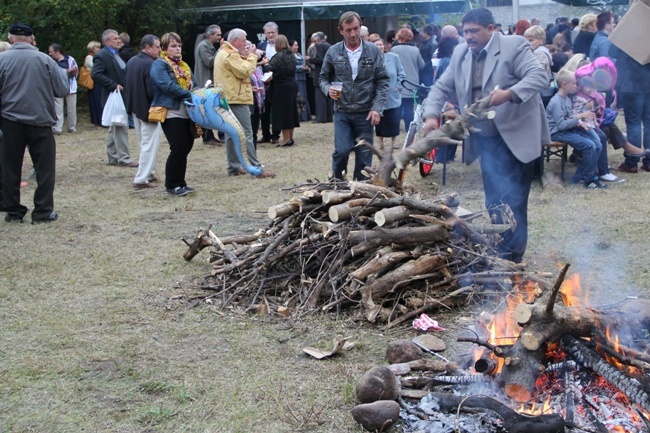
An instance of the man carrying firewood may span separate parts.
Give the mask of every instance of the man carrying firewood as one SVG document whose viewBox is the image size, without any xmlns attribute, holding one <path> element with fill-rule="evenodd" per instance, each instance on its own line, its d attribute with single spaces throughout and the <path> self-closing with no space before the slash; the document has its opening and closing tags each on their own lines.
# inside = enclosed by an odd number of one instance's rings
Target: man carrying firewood
<svg viewBox="0 0 650 433">
<path fill-rule="evenodd" d="M 491 12 L 483 7 L 469 11 L 462 19 L 463 32 L 466 42 L 455 48 L 449 66 L 429 93 L 424 115 L 426 119 L 424 128 L 426 133 L 438 127 L 442 109 L 452 95 L 456 95 L 462 112 L 473 103 L 485 97 L 490 97 L 490 105 L 495 112 L 494 118 L 480 121 L 475 124 L 480 131 L 471 133 L 465 144 L 467 165 L 480 158 L 480 162 L 485 193 L 485 203 L 493 223 L 503 223 L 503 213 L 497 209 L 504 204 L 509 205 L 515 220 L 511 229 L 504 233 L 499 248 L 499 256 L 518 263 L 522 261 L 527 242 L 527 213 L 528 199 L 533 177 L 533 161 L 541 155 L 542 145 L 550 143 L 550 133 L 539 92 L 548 85 L 548 78 L 524 38 L 519 36 L 504 36 L 494 30 L 494 20 Z"/>
</svg>

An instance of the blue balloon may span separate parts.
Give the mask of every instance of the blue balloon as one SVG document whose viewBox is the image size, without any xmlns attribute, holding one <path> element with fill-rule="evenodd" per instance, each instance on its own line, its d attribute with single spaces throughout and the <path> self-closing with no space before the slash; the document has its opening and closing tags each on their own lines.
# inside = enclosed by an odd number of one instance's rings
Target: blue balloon
<svg viewBox="0 0 650 433">
<path fill-rule="evenodd" d="M 255 176 L 259 176 L 262 172 L 262 168 L 248 164 L 247 146 L 241 144 L 246 142 L 245 132 L 237 119 L 230 110 L 228 103 L 221 87 L 212 87 L 210 88 L 199 88 L 192 91 L 192 102 L 185 101 L 185 105 L 190 119 L 201 127 L 214 130 L 221 131 L 232 139 L 235 145 L 235 151 L 240 162 L 247 172 Z"/>
</svg>

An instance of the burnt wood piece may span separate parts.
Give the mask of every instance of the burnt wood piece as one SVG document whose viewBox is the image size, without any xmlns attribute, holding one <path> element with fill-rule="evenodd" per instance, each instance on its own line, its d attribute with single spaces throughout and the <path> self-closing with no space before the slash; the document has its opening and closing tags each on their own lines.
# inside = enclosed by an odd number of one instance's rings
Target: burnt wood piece
<svg viewBox="0 0 650 433">
<path fill-rule="evenodd" d="M 565 391 L 565 421 L 569 424 L 574 424 L 575 399 L 575 386 L 573 378 L 573 371 L 564 371 Z"/>
<path fill-rule="evenodd" d="M 464 411 L 474 411 L 478 409 L 488 410 L 498 415 L 503 421 L 503 427 L 507 433 L 556 433 L 563 432 L 567 425 L 559 414 L 544 414 L 536 416 L 531 416 L 520 414 L 505 405 L 497 400 L 490 397 L 479 395 L 475 395 L 466 397 L 453 395 L 445 393 L 433 392 L 428 394 L 439 401 L 440 410 L 447 413 L 455 413 L 459 410 Z"/>
<path fill-rule="evenodd" d="M 646 411 L 650 411 L 650 393 L 641 387 L 638 382 L 632 380 L 619 370 L 611 365 L 604 359 L 573 336 L 569 335 L 564 335 L 561 340 L 562 345 L 566 352 L 577 362 L 581 365 L 590 369 L 601 376 L 627 396 L 630 401 L 636 403 Z"/>
<path fill-rule="evenodd" d="M 463 385 L 475 383 L 489 383 L 493 382 L 495 378 L 491 376 L 484 374 L 468 374 L 466 375 L 452 376 L 448 375 L 444 376 L 436 376 L 432 378 L 427 380 L 427 387 L 442 385 L 456 384 Z"/>
<path fill-rule="evenodd" d="M 547 316 L 551 316 L 556 302 L 557 296 L 561 288 L 561 286 L 566 276 L 566 274 L 571 264 L 567 263 L 563 267 L 557 279 L 547 303 L 545 313 Z"/>
<path fill-rule="evenodd" d="M 619 352 L 618 352 L 612 347 L 610 341 L 602 330 L 595 328 L 593 330 L 593 338 L 598 344 L 600 349 L 617 358 L 622 364 L 634 366 L 645 371 L 650 371 L 650 355 L 643 353 L 619 343 L 617 344 Z"/>
</svg>

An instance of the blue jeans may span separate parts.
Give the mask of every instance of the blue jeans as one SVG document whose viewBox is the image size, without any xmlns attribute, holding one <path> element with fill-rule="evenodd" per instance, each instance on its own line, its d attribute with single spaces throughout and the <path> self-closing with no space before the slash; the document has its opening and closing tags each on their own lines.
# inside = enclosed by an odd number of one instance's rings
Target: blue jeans
<svg viewBox="0 0 650 433">
<path fill-rule="evenodd" d="M 646 93 L 630 93 L 624 92 L 621 96 L 625 102 L 624 107 L 624 112 L 628 142 L 640 148 L 650 149 L 650 94 Z M 639 157 L 625 157 L 625 164 L 636 167 L 640 159 Z M 646 166 L 650 166 L 650 160 L 646 156 L 642 162 Z"/>
<path fill-rule="evenodd" d="M 403 97 L 401 107 L 401 116 L 404 120 L 405 126 L 405 132 L 407 132 L 414 117 L 414 101 L 413 97 Z"/>
<path fill-rule="evenodd" d="M 559 131 L 555 133 L 550 137 L 554 140 L 564 142 L 576 150 L 581 151 L 583 156 L 582 160 L 578 166 L 575 174 L 571 179 L 572 183 L 588 182 L 592 181 L 596 176 L 598 167 L 598 158 L 602 148 L 602 144 L 596 132 L 592 130 L 587 131 L 580 128 L 575 129 Z"/>
<path fill-rule="evenodd" d="M 526 249 L 528 232 L 527 215 L 528 200 L 533 178 L 533 162 L 523 163 L 514 156 L 503 139 L 499 136 L 484 136 L 477 134 L 478 146 L 480 150 L 480 161 L 485 197 L 485 205 L 489 212 L 491 221 L 497 224 L 504 223 L 501 213 L 494 208 L 505 203 L 511 208 L 516 224 L 515 229 L 506 231 L 502 235 L 503 239 L 498 247 L 499 256 L 517 263 L 521 262 Z"/>
<path fill-rule="evenodd" d="M 597 164 L 597 175 L 602 176 L 610 173 L 608 161 L 607 147 L 608 139 L 604 132 L 598 128 L 593 130 L 597 135 L 601 143 L 601 150 L 598 157 Z"/>
<path fill-rule="evenodd" d="M 355 180 L 364 180 L 368 178 L 362 174 L 362 170 L 367 166 L 372 166 L 372 151 L 365 146 L 355 147 L 357 139 L 365 139 L 368 143 L 373 144 L 373 134 L 374 128 L 368 119 L 368 112 L 356 113 L 348 113 L 337 110 L 334 114 L 334 132 L 335 150 L 332 155 L 332 168 L 334 177 L 338 179 L 343 179 L 343 172 L 347 172 L 347 168 L 350 152 L 355 151 L 355 164 L 353 178 Z"/>
</svg>

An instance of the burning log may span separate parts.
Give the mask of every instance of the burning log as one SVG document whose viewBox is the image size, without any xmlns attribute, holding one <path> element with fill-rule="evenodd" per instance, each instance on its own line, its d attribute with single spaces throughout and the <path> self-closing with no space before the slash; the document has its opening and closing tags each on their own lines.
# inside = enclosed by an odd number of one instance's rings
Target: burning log
<svg viewBox="0 0 650 433">
<path fill-rule="evenodd" d="M 502 420 L 504 430 L 509 433 L 555 433 L 563 431 L 567 425 L 559 414 L 544 414 L 535 416 L 531 416 L 520 414 L 493 398 L 481 395 L 472 395 L 466 397 L 437 392 L 433 392 L 428 395 L 437 400 L 440 406 L 441 411 L 449 413 L 455 413 L 462 411 L 488 410 L 498 415 Z"/>
<path fill-rule="evenodd" d="M 585 367 L 589 368 L 601 376 L 624 393 L 631 401 L 636 403 L 645 410 L 650 412 L 650 393 L 635 381 L 631 380 L 624 373 L 612 366 L 595 352 L 587 347 L 574 337 L 570 335 L 566 335 L 561 338 L 562 345 L 569 355 L 577 362 Z"/>
<path fill-rule="evenodd" d="M 504 349 L 505 364 L 502 373 L 503 378 L 505 383 L 504 390 L 509 397 L 518 402 L 524 402 L 528 401 L 532 398 L 535 388 L 535 383 L 540 373 L 544 370 L 542 363 L 545 351 L 544 348 L 532 351 L 524 346 L 520 338 L 514 345 Z"/>
<path fill-rule="evenodd" d="M 525 329 L 520 333 L 520 338 L 524 347 L 529 350 L 534 351 L 538 349 L 545 343 L 551 343 L 556 341 L 562 336 L 568 333 L 581 336 L 589 335 L 595 327 L 604 326 L 612 322 L 611 318 L 601 313 L 584 308 L 556 305 L 551 315 L 546 314 L 546 306 L 520 304 L 515 311 L 517 322 Z"/>
</svg>

